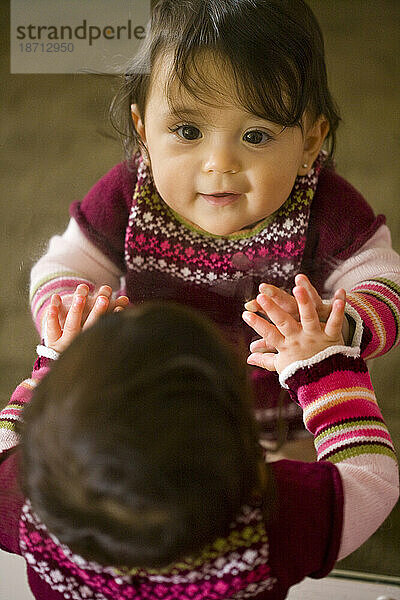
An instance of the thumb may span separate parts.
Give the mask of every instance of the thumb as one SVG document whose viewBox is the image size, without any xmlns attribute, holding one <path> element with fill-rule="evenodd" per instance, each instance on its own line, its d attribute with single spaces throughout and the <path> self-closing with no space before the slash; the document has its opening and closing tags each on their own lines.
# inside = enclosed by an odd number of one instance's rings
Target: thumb
<svg viewBox="0 0 400 600">
<path fill-rule="evenodd" d="M 278 355 L 275 353 L 264 353 L 256 352 L 249 355 L 247 359 L 247 363 L 251 365 L 257 366 L 265 369 L 269 371 L 277 371 L 275 362 Z"/>
</svg>

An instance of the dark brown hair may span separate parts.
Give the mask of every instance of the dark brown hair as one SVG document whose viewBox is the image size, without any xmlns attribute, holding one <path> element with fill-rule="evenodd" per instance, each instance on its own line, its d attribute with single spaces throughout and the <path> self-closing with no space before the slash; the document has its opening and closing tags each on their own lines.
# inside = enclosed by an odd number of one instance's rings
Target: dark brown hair
<svg viewBox="0 0 400 600">
<path fill-rule="evenodd" d="M 209 322 L 193 311 L 173 304 L 159 303 L 104 317 L 71 344 L 36 389 L 32 400 L 25 410 L 22 434 L 23 469 L 22 486 L 35 511 L 53 534 L 77 554 L 105 565 L 154 567 L 163 566 L 199 551 L 218 537 L 227 535 L 231 522 L 259 485 L 260 450 L 255 422 L 251 415 L 245 368 Z"/>
<path fill-rule="evenodd" d="M 306 110 L 314 120 L 323 115 L 329 123 L 328 139 L 331 157 L 334 151 L 336 131 L 340 118 L 328 87 L 322 34 L 317 21 L 311 10 L 303 0 L 159 0 L 153 11 L 146 38 L 141 50 L 128 65 L 122 84 L 113 101 L 111 108 L 111 121 L 122 136 L 128 158 L 141 145 L 130 116 L 130 104 L 137 104 L 143 120 L 153 68 L 160 57 L 171 54 L 173 58 L 168 86 L 177 83 L 197 98 L 207 102 L 207 98 L 225 95 L 220 86 L 210 85 L 201 68 L 201 62 L 207 52 L 219 62 L 234 83 L 238 103 L 251 113 L 286 127 L 301 126 Z"/>
</svg>

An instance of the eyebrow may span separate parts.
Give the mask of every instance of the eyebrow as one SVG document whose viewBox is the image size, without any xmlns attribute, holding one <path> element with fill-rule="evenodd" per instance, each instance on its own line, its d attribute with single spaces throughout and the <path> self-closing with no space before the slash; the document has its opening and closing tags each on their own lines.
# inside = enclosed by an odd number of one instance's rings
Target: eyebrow
<svg viewBox="0 0 400 600">
<path fill-rule="evenodd" d="M 162 118 L 166 119 L 175 118 L 191 118 L 206 121 L 208 117 L 204 113 L 197 109 L 192 109 L 183 105 L 179 106 L 172 107 L 168 110 L 162 113 Z M 246 111 L 243 111 L 248 114 L 249 118 L 254 118 L 252 119 L 266 122 L 269 126 L 276 127 L 280 127 L 279 132 L 275 132 L 275 134 L 280 134 L 286 127 L 274 123 L 265 118 L 255 115 Z M 272 127 L 271 129 L 272 133 L 273 131 Z"/>
<path fill-rule="evenodd" d="M 164 118 L 173 117 L 184 117 L 182 116 L 191 117 L 200 117 L 204 118 L 204 114 L 201 113 L 201 111 L 193 109 L 187 108 L 184 106 L 180 106 L 182 107 L 176 107 L 170 110 L 164 112 L 162 115 Z"/>
</svg>

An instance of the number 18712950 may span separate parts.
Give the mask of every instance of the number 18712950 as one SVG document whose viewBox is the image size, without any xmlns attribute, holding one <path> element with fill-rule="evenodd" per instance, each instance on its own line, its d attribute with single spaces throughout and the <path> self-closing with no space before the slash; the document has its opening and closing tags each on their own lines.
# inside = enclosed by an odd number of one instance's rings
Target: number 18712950
<svg viewBox="0 0 400 600">
<path fill-rule="evenodd" d="M 59 52 L 63 53 L 68 52 L 74 52 L 74 44 L 71 42 L 64 42 L 60 43 L 56 42 L 26 42 L 24 43 L 19 43 L 19 47 L 21 52 L 30 53 L 42 52 L 43 53 L 55 53 Z"/>
</svg>

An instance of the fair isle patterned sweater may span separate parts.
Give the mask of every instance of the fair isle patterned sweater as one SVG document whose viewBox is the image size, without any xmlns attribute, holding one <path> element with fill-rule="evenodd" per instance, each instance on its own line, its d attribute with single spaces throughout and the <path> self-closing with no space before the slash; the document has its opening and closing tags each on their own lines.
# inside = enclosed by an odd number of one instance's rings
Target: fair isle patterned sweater
<svg viewBox="0 0 400 600">
<path fill-rule="evenodd" d="M 245 506 L 231 523 L 231 532 L 227 538 L 213 540 L 200 554 L 159 570 L 105 567 L 76 555 L 49 531 L 20 489 L 19 476 L 21 455 L 14 423 L 23 420 L 23 406 L 30 401 L 32 389 L 48 370 L 48 359 L 40 359 L 31 377 L 16 389 L 9 404 L 0 415 L 0 548 L 22 556 L 26 559 L 28 579 L 32 592 L 38 600 L 221 600 L 236 599 L 279 600 L 285 598 L 289 587 L 306 577 L 324 577 L 332 568 L 336 560 L 352 551 L 371 535 L 389 513 L 398 496 L 398 470 L 392 442 L 376 401 L 364 360 L 356 357 L 360 349 L 335 348 L 331 357 L 329 351 L 290 367 L 281 376 L 281 381 L 297 399 L 304 411 L 304 422 L 314 436 L 318 462 L 310 463 L 283 460 L 271 464 L 277 496 L 272 516 L 266 522 L 261 509 L 261 496 Z"/>
<path fill-rule="evenodd" d="M 252 333 L 240 319 L 244 302 L 256 296 L 260 282 L 269 282 L 290 292 L 296 273 L 305 272 L 320 292 L 330 297 L 337 288 L 343 286 L 349 292 L 348 301 L 356 310 L 365 327 L 362 355 L 365 359 L 381 355 L 400 342 L 400 258 L 390 247 L 390 238 L 382 215 L 375 217 L 371 209 L 358 192 L 331 170 L 324 167 L 325 155 L 321 153 L 309 173 L 297 179 L 288 200 L 272 215 L 254 227 L 228 236 L 216 236 L 197 229 L 171 210 L 160 197 L 141 157 L 136 155 L 132 171 L 128 171 L 126 164 L 118 165 L 97 183 L 83 200 L 72 205 L 71 214 L 79 237 L 53 238 L 49 251 L 32 270 L 31 293 L 32 310 L 38 329 L 52 293 L 71 294 L 78 283 L 86 282 L 92 290 L 101 284 L 109 283 L 118 290 L 121 276 L 125 282 L 122 289 L 134 304 L 150 299 L 174 300 L 199 309 L 221 326 L 245 357 Z M 274 431 L 280 387 L 275 375 L 251 367 L 256 407 L 256 416 L 266 431 Z M 292 403 L 287 403 L 284 413 L 293 429 L 302 428 L 301 414 Z M 86 239 L 99 254 L 90 257 Z M 98 268 L 103 257 L 109 268 Z M 110 280 L 109 264 L 115 269 Z"/>
</svg>

